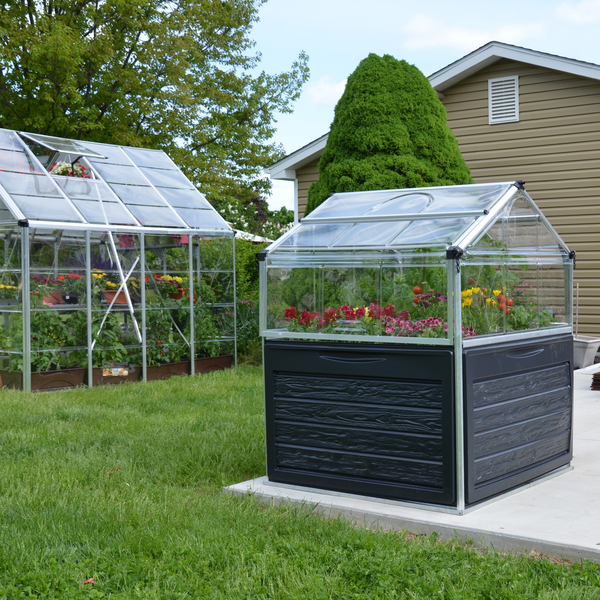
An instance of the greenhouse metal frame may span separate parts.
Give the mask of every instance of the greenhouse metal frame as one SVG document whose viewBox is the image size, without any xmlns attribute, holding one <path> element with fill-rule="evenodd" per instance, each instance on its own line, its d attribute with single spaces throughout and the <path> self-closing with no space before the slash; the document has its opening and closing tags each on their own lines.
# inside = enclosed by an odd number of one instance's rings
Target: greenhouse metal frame
<svg viewBox="0 0 600 600">
<path fill-rule="evenodd" d="M 55 372 L 66 366 L 86 365 L 88 386 L 94 384 L 93 368 L 104 368 L 104 376 L 117 378 L 123 374 L 122 365 L 138 361 L 143 381 L 147 380 L 150 367 L 166 364 L 171 356 L 190 363 L 189 372 L 194 375 L 199 345 L 208 356 L 215 356 L 223 346 L 229 348 L 237 366 L 235 271 L 235 236 L 233 230 L 164 152 L 159 151 L 66 139 L 0 129 L 0 225 L 5 261 L 0 273 L 3 366 L 15 365 L 22 373 L 22 389 L 31 390 L 32 361 L 48 363 Z M 164 340 L 156 340 L 151 323 L 159 323 Z M 17 345 L 22 327 L 22 348 Z"/>
</svg>

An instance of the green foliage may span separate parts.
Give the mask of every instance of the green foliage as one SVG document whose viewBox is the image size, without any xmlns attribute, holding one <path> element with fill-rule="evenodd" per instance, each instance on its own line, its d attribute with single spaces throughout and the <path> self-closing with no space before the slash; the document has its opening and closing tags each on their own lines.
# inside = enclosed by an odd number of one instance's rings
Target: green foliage
<svg viewBox="0 0 600 600">
<path fill-rule="evenodd" d="M 469 170 L 460 153 L 458 143 L 446 122 L 446 110 L 427 79 L 416 67 L 387 55 L 381 57 L 371 53 L 349 77 L 344 94 L 337 105 L 326 148 L 319 162 L 320 179 L 309 188 L 306 214 L 310 213 L 332 193 L 341 192 L 435 186 L 472 183 Z"/>
<path fill-rule="evenodd" d="M 57 0 L 50 2 L 5 2 L 0 13 L 0 127 L 95 141 L 164 149 L 202 191 L 218 196 L 223 189 L 268 189 L 268 181 L 261 177 L 261 168 L 282 157 L 282 148 L 269 142 L 275 130 L 274 114 L 289 112 L 308 76 L 307 57 L 303 51 L 288 72 L 272 75 L 259 71 L 260 55 L 252 50 L 254 44 L 249 36 L 264 0 L 107 0 L 101 2 Z"/>
<path fill-rule="evenodd" d="M 269 209 L 266 199 L 257 192 L 240 195 L 231 193 L 219 200 L 212 200 L 213 205 L 228 223 L 236 229 L 273 240 L 277 239 L 293 225 L 294 219 L 294 212 L 283 207 L 278 210 L 273 211 Z"/>
<path fill-rule="evenodd" d="M 264 401 L 261 369 L 242 369 L 157 382 L 40 394 L 3 390 L 0 399 L 3 426 L 0 430 L 2 498 L 0 505 L 0 598 L 58 599 L 107 598 L 114 600 L 238 599 L 421 600 L 599 600 L 600 565 L 584 561 L 568 566 L 537 558 L 479 550 L 459 542 L 360 527 L 350 520 L 322 518 L 316 511 L 261 503 L 252 497 L 230 497 L 221 487 L 264 475 Z M 95 585 L 82 584 L 93 576 Z"/>
</svg>

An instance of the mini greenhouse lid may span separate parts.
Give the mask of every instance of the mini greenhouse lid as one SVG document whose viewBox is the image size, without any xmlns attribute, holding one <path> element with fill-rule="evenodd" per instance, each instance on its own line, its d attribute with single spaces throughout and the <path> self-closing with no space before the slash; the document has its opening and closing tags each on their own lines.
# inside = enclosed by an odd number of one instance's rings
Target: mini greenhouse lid
<svg viewBox="0 0 600 600">
<path fill-rule="evenodd" d="M 455 246 L 466 249 L 475 242 L 502 217 L 513 219 L 527 215 L 511 212 L 516 197 L 522 199 L 529 208 L 529 216 L 542 221 L 542 226 L 557 248 L 568 249 L 524 190 L 522 181 L 437 187 L 340 193 L 334 194 L 290 231 L 267 249 L 267 254 L 290 251 L 383 250 L 399 250 L 413 248 L 445 249 Z"/>
<path fill-rule="evenodd" d="M 78 141 L 0 129 L 0 204 L 0 220 L 5 221 L 28 221 L 32 226 L 54 228 L 67 226 L 71 228 L 129 230 L 180 230 L 233 235 L 233 230 L 166 154 L 162 151 Z M 75 162 L 82 175 L 76 177 L 57 174 L 55 166 L 62 162 L 73 171 Z M 31 148 L 31 144 L 41 147 L 43 152 L 52 152 L 52 156 L 39 157 Z M 40 159 L 49 162 L 46 167 Z"/>
</svg>

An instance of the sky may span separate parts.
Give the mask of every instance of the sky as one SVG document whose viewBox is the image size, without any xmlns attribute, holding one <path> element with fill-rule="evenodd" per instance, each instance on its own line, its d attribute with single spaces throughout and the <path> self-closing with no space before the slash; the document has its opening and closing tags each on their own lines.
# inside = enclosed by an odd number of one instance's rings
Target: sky
<svg viewBox="0 0 600 600">
<path fill-rule="evenodd" d="M 461 0 L 422 0 L 418 2 L 402 0 L 268 0 L 259 11 L 260 20 L 250 33 L 256 44 L 255 49 L 262 54 L 261 68 L 270 74 L 287 71 L 302 50 L 309 55 L 310 79 L 304 86 L 300 99 L 295 103 L 293 113 L 277 116 L 277 131 L 274 141 L 283 145 L 285 152 L 290 153 L 328 132 L 337 102 L 343 93 L 346 79 L 369 53 L 388 54 L 415 65 L 427 76 L 491 41 L 499 41 L 566 57 L 600 64 L 600 0 L 504 0 L 500 2 Z M 283 206 L 293 209 L 293 184 L 286 182 L 274 182 L 274 189 L 268 205 L 273 209 Z"/>
</svg>

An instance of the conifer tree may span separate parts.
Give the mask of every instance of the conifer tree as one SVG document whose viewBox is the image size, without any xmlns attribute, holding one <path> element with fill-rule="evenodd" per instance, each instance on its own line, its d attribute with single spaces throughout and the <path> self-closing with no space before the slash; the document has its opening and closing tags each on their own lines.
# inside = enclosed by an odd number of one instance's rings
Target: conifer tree
<svg viewBox="0 0 600 600">
<path fill-rule="evenodd" d="M 446 110 L 426 77 L 414 66 L 388 55 L 382 57 L 370 53 L 349 77 L 344 94 L 337 105 L 326 148 L 319 162 L 320 179 L 309 188 L 307 214 L 321 204 L 331 193 L 383 189 L 435 186 L 472 183 L 469 170 L 460 152 L 457 141 L 446 122 Z"/>
</svg>

